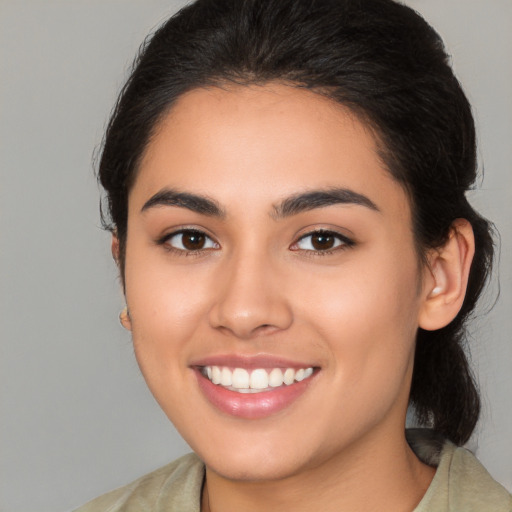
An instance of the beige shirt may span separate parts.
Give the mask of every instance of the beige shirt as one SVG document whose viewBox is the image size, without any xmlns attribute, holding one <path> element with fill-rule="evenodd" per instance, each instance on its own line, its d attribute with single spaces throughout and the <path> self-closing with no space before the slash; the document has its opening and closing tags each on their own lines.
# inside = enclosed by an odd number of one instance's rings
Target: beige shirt
<svg viewBox="0 0 512 512">
<path fill-rule="evenodd" d="M 470 452 L 449 442 L 440 442 L 436 436 L 423 429 L 407 430 L 407 437 L 410 445 L 420 459 L 429 464 L 437 467 L 435 475 L 425 495 L 413 512 L 512 512 L 512 496 L 501 485 L 494 481 L 487 471 Z M 200 512 L 200 499 L 205 470 L 204 465 L 195 454 L 189 454 L 141 478 L 130 484 L 99 497 L 74 512 Z"/>
</svg>

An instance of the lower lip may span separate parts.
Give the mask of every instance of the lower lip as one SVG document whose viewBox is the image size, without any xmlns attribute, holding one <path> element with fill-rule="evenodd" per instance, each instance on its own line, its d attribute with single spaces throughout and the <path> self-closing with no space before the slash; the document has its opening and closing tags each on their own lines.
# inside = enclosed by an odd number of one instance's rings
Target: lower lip
<svg viewBox="0 0 512 512">
<path fill-rule="evenodd" d="M 285 409 L 294 403 L 306 390 L 310 384 L 311 379 L 316 375 L 299 382 L 295 382 L 290 385 L 286 385 L 267 391 L 256 393 L 239 393 L 214 384 L 202 374 L 200 370 L 196 369 L 195 371 L 199 386 L 201 390 L 208 400 L 221 411 L 232 416 L 247 419 L 259 419 L 267 417 L 277 413 Z"/>
</svg>

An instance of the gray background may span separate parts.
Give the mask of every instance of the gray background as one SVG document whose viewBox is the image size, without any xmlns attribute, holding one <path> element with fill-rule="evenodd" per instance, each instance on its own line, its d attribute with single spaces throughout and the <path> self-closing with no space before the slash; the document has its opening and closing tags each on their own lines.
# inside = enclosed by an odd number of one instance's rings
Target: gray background
<svg viewBox="0 0 512 512">
<path fill-rule="evenodd" d="M 92 152 L 100 141 L 107 116 L 142 37 L 185 2 L 156 0 L 0 0 L 0 244 L 0 380 L 0 510 L 5 512 L 66 511 L 103 492 L 127 482 L 188 450 L 149 394 L 134 360 L 129 336 L 118 324 L 117 315 L 123 304 L 116 272 L 109 253 L 109 237 L 99 229 L 98 190 L 92 171 Z M 500 272 L 501 297 L 491 314 L 474 322 L 472 350 L 484 399 L 484 416 L 470 444 L 495 478 L 512 490 L 512 342 L 512 224 L 512 143 L 512 68 L 509 57 L 512 46 L 512 2 L 508 0 L 410 0 L 406 3 L 421 11 L 446 40 L 458 74 L 475 109 L 480 143 L 480 159 L 486 172 L 481 191 L 471 196 L 483 213 L 495 221 L 502 237 Z"/>
</svg>

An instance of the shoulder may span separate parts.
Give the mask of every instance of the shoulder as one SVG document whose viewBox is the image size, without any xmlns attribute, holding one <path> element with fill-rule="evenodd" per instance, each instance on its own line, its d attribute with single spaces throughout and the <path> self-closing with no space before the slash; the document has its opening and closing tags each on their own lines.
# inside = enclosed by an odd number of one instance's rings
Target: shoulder
<svg viewBox="0 0 512 512">
<path fill-rule="evenodd" d="M 162 512 L 198 512 L 200 508 L 200 497 L 202 484 L 204 477 L 204 465 L 195 454 L 189 454 L 140 478 L 128 485 L 110 492 L 95 499 L 76 510 L 75 512 Z"/>
<path fill-rule="evenodd" d="M 414 512 L 460 512 L 481 512 L 485 511 L 500 512 L 512 512 L 512 496 L 507 490 L 494 480 L 484 467 L 471 452 L 448 441 L 442 440 L 431 433 L 418 431 L 408 434 L 408 440 L 418 457 L 426 463 L 437 467 L 436 473 L 423 499 Z"/>
<path fill-rule="evenodd" d="M 448 482 L 450 490 L 449 494 L 452 510 L 482 511 L 489 510 L 496 512 L 512 512 L 512 496 L 507 490 L 494 480 L 484 467 L 471 452 L 464 448 L 452 446 L 448 449 L 450 461 L 449 476 Z"/>
</svg>

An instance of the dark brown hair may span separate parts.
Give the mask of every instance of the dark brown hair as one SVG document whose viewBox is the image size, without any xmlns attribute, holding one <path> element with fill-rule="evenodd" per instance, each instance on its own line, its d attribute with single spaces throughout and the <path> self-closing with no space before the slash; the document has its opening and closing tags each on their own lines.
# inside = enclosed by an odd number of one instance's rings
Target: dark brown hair
<svg viewBox="0 0 512 512">
<path fill-rule="evenodd" d="M 261 84 L 275 80 L 318 92 L 348 107 L 374 130 L 381 144 L 381 155 L 391 174 L 410 194 L 415 237 L 420 257 L 429 249 L 441 246 L 447 239 L 455 218 L 466 218 L 471 224 L 476 238 L 476 253 L 472 264 L 466 296 L 461 311 L 449 325 L 438 331 L 418 331 L 411 400 L 419 421 L 433 427 L 459 445 L 467 441 L 479 418 L 480 401 L 464 349 L 466 323 L 485 284 L 493 259 L 492 226 L 469 205 L 465 193 L 474 183 L 477 171 L 474 122 L 469 104 L 449 65 L 449 60 L 439 35 L 413 10 L 392 0 L 198 0 L 169 19 L 143 44 L 130 76 L 119 97 L 106 132 L 99 168 L 99 179 L 106 192 L 108 215 L 104 219 L 106 226 L 117 233 L 120 243 L 120 266 L 123 273 L 129 191 L 144 151 L 157 124 L 182 94 L 194 88 L 230 83 Z"/>
</svg>

